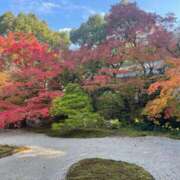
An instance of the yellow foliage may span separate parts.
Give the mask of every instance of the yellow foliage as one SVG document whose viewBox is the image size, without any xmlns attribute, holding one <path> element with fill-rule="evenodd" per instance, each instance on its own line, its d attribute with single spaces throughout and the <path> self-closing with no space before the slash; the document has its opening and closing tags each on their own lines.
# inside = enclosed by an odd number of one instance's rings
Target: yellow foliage
<svg viewBox="0 0 180 180">
<path fill-rule="evenodd" d="M 10 79 L 10 75 L 6 72 L 0 72 L 0 87 L 4 86 Z"/>
</svg>

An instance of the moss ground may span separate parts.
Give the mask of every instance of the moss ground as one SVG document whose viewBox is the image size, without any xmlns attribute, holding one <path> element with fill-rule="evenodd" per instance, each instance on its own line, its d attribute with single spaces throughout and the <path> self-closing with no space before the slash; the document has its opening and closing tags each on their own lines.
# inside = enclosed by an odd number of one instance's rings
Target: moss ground
<svg viewBox="0 0 180 180">
<path fill-rule="evenodd" d="M 180 139 L 180 132 L 178 133 L 179 132 L 162 131 L 148 131 L 138 130 L 132 127 L 123 127 L 117 130 L 103 129 L 77 129 L 62 131 L 63 132 L 57 131 L 52 131 L 49 126 L 48 128 L 29 129 L 25 129 L 27 132 L 27 130 L 30 131 L 37 133 L 43 133 L 48 135 L 49 136 L 54 137 L 73 138 L 94 138 L 119 136 L 120 137 L 136 137 L 149 136 L 153 136 L 168 137 L 174 139 Z"/>
<path fill-rule="evenodd" d="M 13 154 L 23 151 L 28 148 L 23 147 L 19 147 L 6 145 L 0 145 L 0 158 L 1 158 L 12 155 Z"/>
<path fill-rule="evenodd" d="M 134 164 L 130 164 L 125 162 L 121 162 L 111 160 L 97 159 L 87 159 L 79 162 L 75 164 L 70 168 L 68 174 L 67 172 L 66 180 L 154 180 L 154 178 L 146 171 L 142 168 Z"/>
</svg>

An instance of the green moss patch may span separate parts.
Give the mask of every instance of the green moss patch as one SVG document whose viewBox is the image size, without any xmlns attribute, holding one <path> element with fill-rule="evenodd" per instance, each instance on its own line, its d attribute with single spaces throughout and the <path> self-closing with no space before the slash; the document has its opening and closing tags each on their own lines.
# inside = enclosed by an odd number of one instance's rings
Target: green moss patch
<svg viewBox="0 0 180 180">
<path fill-rule="evenodd" d="M 72 166 L 67 174 L 66 179 L 67 180 L 154 180 L 154 178 L 146 171 L 142 168 L 136 165 L 127 163 L 125 162 L 109 160 L 97 159 L 87 159 L 79 162 L 73 165 Z"/>
<path fill-rule="evenodd" d="M 57 137 L 70 138 L 91 138 L 104 137 L 116 135 L 114 134 L 116 133 L 110 130 L 104 129 L 89 128 L 85 129 L 87 128 L 81 128 L 79 129 L 72 129 L 61 131 L 52 131 L 48 134 L 51 136 Z"/>
<path fill-rule="evenodd" d="M 164 132 L 152 131 L 147 131 L 137 130 L 133 128 L 125 127 L 126 128 L 121 128 L 116 130 L 95 128 L 88 128 L 68 129 L 53 131 L 55 130 L 49 130 L 51 129 L 44 131 L 44 134 L 45 133 L 50 136 L 54 137 L 71 138 L 93 138 L 110 137 L 134 137 L 153 136 L 157 136 L 168 137 L 176 139 L 179 139 L 180 137 L 180 136 L 176 135 L 172 136 L 172 134 Z M 43 132 L 39 130 L 39 132 Z"/>
<path fill-rule="evenodd" d="M 72 138 L 91 138 L 110 137 L 116 136 L 119 137 L 136 137 L 151 136 L 164 137 L 168 137 L 174 139 L 180 139 L 180 133 L 167 132 L 157 131 L 148 131 L 138 130 L 134 128 L 130 127 L 122 127 L 118 129 L 114 130 L 110 129 L 92 128 L 84 128 L 64 130 L 53 130 L 49 127 L 45 128 L 29 129 L 23 129 L 26 131 L 30 131 L 30 132 L 46 134 L 49 136 L 53 137 Z"/>
<path fill-rule="evenodd" d="M 5 145 L 0 145 L 0 158 L 1 158 L 12 155 L 19 152 L 26 150 L 28 149 L 24 147 L 20 147 Z"/>
</svg>

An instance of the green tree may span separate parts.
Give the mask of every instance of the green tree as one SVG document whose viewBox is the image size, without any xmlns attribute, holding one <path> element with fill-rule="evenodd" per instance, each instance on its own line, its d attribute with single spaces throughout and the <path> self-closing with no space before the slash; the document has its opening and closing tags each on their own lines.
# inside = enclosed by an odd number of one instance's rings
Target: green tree
<svg viewBox="0 0 180 180">
<path fill-rule="evenodd" d="M 106 32 L 105 28 L 106 26 L 106 22 L 103 16 L 97 14 L 90 17 L 89 18 L 87 21 L 88 22 L 83 23 L 78 29 L 73 29 L 70 34 L 70 38 L 73 43 L 82 46 L 82 45 L 91 46 L 96 45 L 100 43 L 104 40 L 106 36 Z"/>
<path fill-rule="evenodd" d="M 125 108 L 124 100 L 123 99 L 121 95 L 117 93 L 114 93 L 109 91 L 104 93 L 97 99 L 96 106 L 98 112 L 107 119 L 113 119 L 117 118 L 121 119 L 122 118 L 122 114 Z"/>
<path fill-rule="evenodd" d="M 180 27 L 178 27 L 174 33 L 175 38 L 176 42 L 175 53 L 179 58 L 180 56 Z"/>
<path fill-rule="evenodd" d="M 54 116 L 64 117 L 65 119 L 64 121 L 60 121 L 60 123 L 54 123 L 52 127 L 53 130 L 62 130 L 84 128 L 93 128 L 102 127 L 104 124 L 104 119 L 98 114 L 94 112 L 93 113 L 93 108 L 92 106 L 90 97 L 84 92 L 78 84 L 68 84 L 66 88 L 65 89 L 65 93 L 63 97 L 56 98 L 52 103 L 51 114 Z"/>
<path fill-rule="evenodd" d="M 0 16 L 0 33 L 1 35 L 5 35 L 9 32 L 16 32 L 33 33 L 37 38 L 39 40 L 42 42 L 48 43 L 51 47 L 56 48 L 66 48 L 69 46 L 70 42 L 69 38 L 69 34 L 65 32 L 57 32 L 53 31 L 48 27 L 47 23 L 38 19 L 34 14 L 30 13 L 28 14 L 20 13 L 16 16 L 15 16 L 10 12 L 8 12 Z"/>
<path fill-rule="evenodd" d="M 70 117 L 68 116 L 74 115 L 78 113 L 89 112 L 87 111 L 92 111 L 92 107 L 91 104 L 90 99 L 88 96 L 81 88 L 78 84 L 68 84 L 66 88 L 65 89 L 65 95 L 54 100 L 53 104 L 51 109 L 52 115 L 57 116 L 65 116 Z"/>
<path fill-rule="evenodd" d="M 0 17 L 0 34 L 3 35 L 7 34 L 8 32 L 13 31 L 13 25 L 15 18 L 15 17 L 11 12 L 7 12 L 5 13 L 1 16 Z"/>
</svg>

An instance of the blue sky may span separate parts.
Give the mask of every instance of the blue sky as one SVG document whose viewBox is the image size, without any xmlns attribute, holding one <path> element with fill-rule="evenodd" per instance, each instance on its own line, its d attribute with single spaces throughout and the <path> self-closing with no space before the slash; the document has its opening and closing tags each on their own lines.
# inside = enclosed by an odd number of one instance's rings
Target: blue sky
<svg viewBox="0 0 180 180">
<path fill-rule="evenodd" d="M 11 11 L 16 14 L 20 12 L 27 12 L 25 13 L 31 12 L 35 13 L 38 17 L 47 22 L 52 29 L 57 30 L 65 28 L 74 28 L 79 26 L 82 22 L 86 21 L 89 16 L 98 13 L 104 14 L 110 10 L 111 5 L 115 4 L 121 0 L 0 0 L 0 15 L 7 11 Z M 138 5 L 143 9 L 147 11 L 155 12 L 159 14 L 163 15 L 169 12 L 174 12 L 180 21 L 180 0 L 137 0 Z"/>
</svg>

